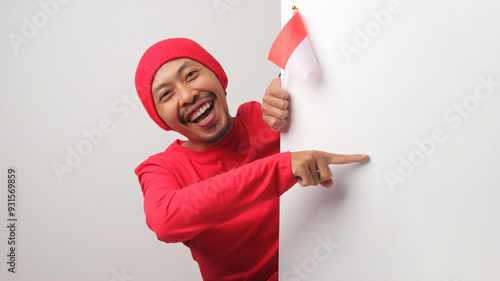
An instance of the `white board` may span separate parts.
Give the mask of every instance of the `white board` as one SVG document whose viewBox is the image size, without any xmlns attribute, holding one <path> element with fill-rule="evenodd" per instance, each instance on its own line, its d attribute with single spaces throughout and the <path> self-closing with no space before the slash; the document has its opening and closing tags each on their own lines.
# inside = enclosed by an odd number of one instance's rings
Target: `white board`
<svg viewBox="0 0 500 281">
<path fill-rule="evenodd" d="M 342 166 L 332 166 L 334 185 L 331 189 L 295 186 L 281 197 L 280 262 L 280 280 L 390 281 L 395 280 L 448 281 L 498 280 L 500 273 L 500 203 L 500 160 L 500 125 L 500 2 L 492 0 L 431 1 L 387 0 L 320 1 L 282 0 L 282 26 L 290 18 L 292 5 L 298 6 L 319 64 L 304 84 L 288 76 L 286 88 L 291 94 L 291 122 L 289 130 L 282 134 L 282 151 L 296 151 L 313 149 L 339 153 L 368 153 L 372 159 L 367 163 Z"/>
</svg>

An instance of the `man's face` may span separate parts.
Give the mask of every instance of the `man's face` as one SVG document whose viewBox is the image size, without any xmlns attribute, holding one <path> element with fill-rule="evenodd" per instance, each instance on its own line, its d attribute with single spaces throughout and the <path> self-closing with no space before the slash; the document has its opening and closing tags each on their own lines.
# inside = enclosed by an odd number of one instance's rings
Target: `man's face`
<svg viewBox="0 0 500 281">
<path fill-rule="evenodd" d="M 211 70 L 198 62 L 187 58 L 180 58 L 168 62 L 162 65 L 155 74 L 152 85 L 153 98 L 157 112 L 164 122 L 174 130 L 187 137 L 188 141 L 183 145 L 198 151 L 206 149 L 216 145 L 229 133 L 232 128 L 234 121 L 229 112 L 224 89 L 217 77 Z"/>
</svg>

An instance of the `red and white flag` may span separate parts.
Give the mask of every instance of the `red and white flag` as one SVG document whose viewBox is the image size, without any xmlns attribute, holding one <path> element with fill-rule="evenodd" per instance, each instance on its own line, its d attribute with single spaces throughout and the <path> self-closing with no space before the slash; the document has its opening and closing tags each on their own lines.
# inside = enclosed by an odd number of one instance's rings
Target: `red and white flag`
<svg viewBox="0 0 500 281">
<path fill-rule="evenodd" d="M 269 52 L 268 59 L 296 78 L 304 82 L 307 77 L 317 64 L 302 18 L 298 12 L 294 11 L 294 15 L 283 28 L 274 42 Z"/>
</svg>

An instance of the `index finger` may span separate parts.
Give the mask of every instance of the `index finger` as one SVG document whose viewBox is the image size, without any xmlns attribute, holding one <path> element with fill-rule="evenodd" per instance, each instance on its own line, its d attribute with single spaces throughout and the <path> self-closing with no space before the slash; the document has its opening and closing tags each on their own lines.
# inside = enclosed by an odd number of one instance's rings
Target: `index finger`
<svg viewBox="0 0 500 281">
<path fill-rule="evenodd" d="M 337 154 L 325 152 L 321 152 L 322 155 L 326 162 L 327 160 L 328 164 L 345 164 L 359 162 L 363 162 L 369 159 L 369 156 L 366 154 L 357 154 L 349 155 Z"/>
</svg>

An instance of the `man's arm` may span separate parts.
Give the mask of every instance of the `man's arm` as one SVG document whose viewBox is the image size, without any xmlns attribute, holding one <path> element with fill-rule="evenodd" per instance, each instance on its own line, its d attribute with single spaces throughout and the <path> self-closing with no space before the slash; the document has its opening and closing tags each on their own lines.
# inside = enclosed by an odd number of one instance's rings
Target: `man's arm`
<svg viewBox="0 0 500 281">
<path fill-rule="evenodd" d="M 261 203 L 277 198 L 297 182 L 291 171 L 290 153 L 286 152 L 269 156 L 244 165 L 200 182 L 183 186 L 177 181 L 175 175 L 171 174 L 161 163 L 138 166 L 137 172 L 144 196 L 144 206 L 147 224 L 155 233 L 159 240 L 166 242 L 180 242 L 189 240 L 204 230 L 230 220 Z"/>
<path fill-rule="evenodd" d="M 148 165 L 140 166 L 137 171 L 144 195 L 144 207 L 148 226 L 154 231 L 159 240 L 166 242 L 180 242 L 189 240 L 204 230 L 227 221 L 264 202 L 277 198 L 298 182 L 303 186 L 320 184 L 326 187 L 332 186 L 332 176 L 328 164 L 343 164 L 367 160 L 367 155 L 340 155 L 316 151 L 291 152 L 280 153 L 263 158 L 200 182 L 186 186 L 182 186 L 160 165 Z"/>
</svg>

